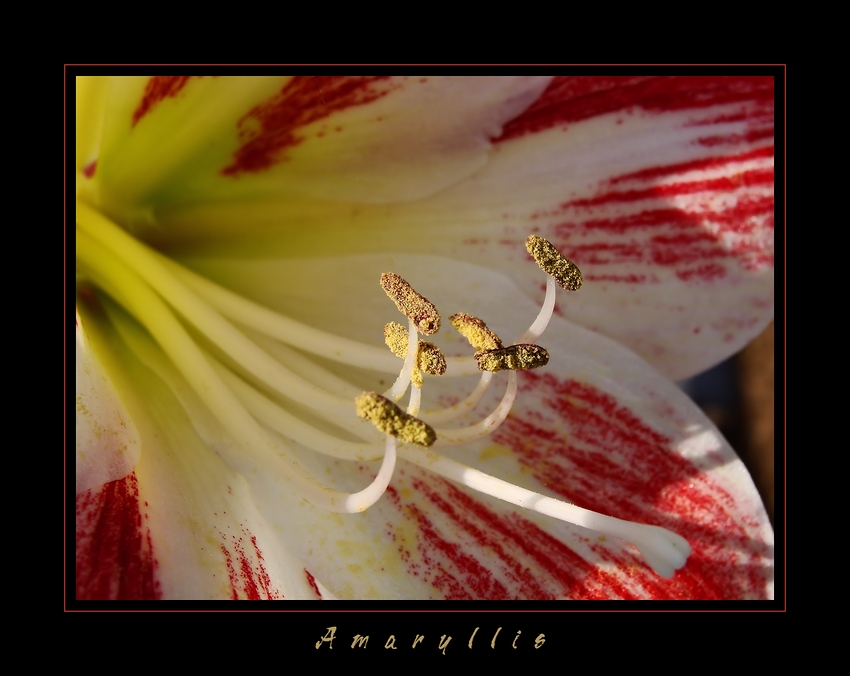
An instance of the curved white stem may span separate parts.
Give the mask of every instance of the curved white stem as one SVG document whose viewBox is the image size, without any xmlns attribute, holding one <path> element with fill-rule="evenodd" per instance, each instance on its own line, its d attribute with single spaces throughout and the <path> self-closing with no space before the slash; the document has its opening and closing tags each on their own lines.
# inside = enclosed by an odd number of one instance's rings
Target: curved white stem
<svg viewBox="0 0 850 676">
<path fill-rule="evenodd" d="M 391 388 L 383 395 L 394 401 L 398 401 L 402 396 L 409 385 L 416 364 L 418 353 L 418 332 L 415 323 L 409 318 L 408 348 L 406 357 L 401 372 Z"/>
<path fill-rule="evenodd" d="M 671 577 L 673 573 L 684 565 L 690 553 L 690 546 L 684 538 L 664 528 L 625 521 L 588 510 L 520 487 L 435 453 L 408 446 L 399 450 L 402 457 L 425 469 L 472 489 L 526 509 L 569 523 L 628 541 L 635 545 L 655 572 L 663 577 Z"/>
<path fill-rule="evenodd" d="M 542 334 L 550 321 L 554 310 L 556 294 L 556 288 L 554 279 L 547 274 L 547 282 L 546 293 L 543 304 L 536 318 L 530 327 L 516 340 L 514 344 L 532 344 L 536 342 Z"/>
<path fill-rule="evenodd" d="M 407 411 L 408 415 L 417 416 L 421 405 L 421 388 L 411 387 L 410 390 L 410 396 Z"/>
<path fill-rule="evenodd" d="M 481 373 L 481 377 L 475 388 L 466 399 L 453 406 L 443 409 L 435 409 L 424 411 L 420 417 L 426 422 L 432 426 L 449 422 L 456 419 L 473 410 L 478 404 L 488 390 L 493 376 L 492 372 L 486 371 Z"/>
<path fill-rule="evenodd" d="M 508 382 L 504 396 L 495 410 L 482 421 L 469 427 L 456 429 L 434 429 L 438 439 L 433 446 L 450 446 L 463 445 L 477 440 L 493 432 L 506 418 L 515 400 L 517 391 L 517 377 L 515 371 L 508 371 Z"/>
<path fill-rule="evenodd" d="M 355 513 L 364 511 L 373 505 L 384 493 L 392 477 L 396 461 L 396 441 L 394 437 L 387 435 L 386 448 L 382 464 L 378 474 L 373 482 L 365 489 L 348 497 L 345 504 L 345 512 Z"/>
</svg>

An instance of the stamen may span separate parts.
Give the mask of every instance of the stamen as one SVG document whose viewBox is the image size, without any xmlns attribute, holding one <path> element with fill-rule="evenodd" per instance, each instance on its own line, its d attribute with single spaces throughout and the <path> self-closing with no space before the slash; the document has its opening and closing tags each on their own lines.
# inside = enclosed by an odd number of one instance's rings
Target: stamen
<svg viewBox="0 0 850 676">
<path fill-rule="evenodd" d="M 551 276 L 547 276 L 547 282 L 546 293 L 543 304 L 537 316 L 532 324 L 514 343 L 535 343 L 545 330 L 552 316 L 554 310 L 556 295 L 555 281 Z"/>
<path fill-rule="evenodd" d="M 421 388 L 423 381 L 421 371 L 433 375 L 443 375 L 446 371 L 446 359 L 438 347 L 432 343 L 419 340 L 416 366 L 410 380 L 417 388 Z M 385 343 L 397 357 L 405 358 L 408 348 L 408 330 L 396 322 L 390 322 L 384 326 Z"/>
<path fill-rule="evenodd" d="M 283 365 L 300 357 L 277 341 L 251 340 L 221 315 L 318 355 L 344 348 L 346 356 L 337 359 L 377 369 L 386 368 L 388 354 L 377 358 L 375 349 L 310 329 L 246 301 L 161 257 L 88 206 L 77 205 L 77 268 L 105 291 L 104 306 L 120 335 L 147 366 L 154 360 L 163 365 L 152 367 L 175 391 L 189 387 L 236 444 L 223 444 L 216 450 L 235 471 L 247 474 L 264 468 L 314 505 L 336 512 L 358 512 L 369 508 L 386 490 L 396 463 L 397 441 L 418 446 L 449 446 L 466 444 L 486 436 L 505 420 L 517 395 L 517 369 L 536 369 L 548 363 L 550 354 L 535 343 L 553 314 L 555 291 L 553 278 L 565 289 L 576 290 L 583 284 L 580 270 L 543 238 L 530 236 L 525 246 L 548 275 L 546 298 L 537 318 L 516 344 L 507 347 L 481 320 L 461 312 L 451 317 L 452 325 L 475 346 L 478 368 L 484 371 L 477 387 L 463 402 L 447 409 L 429 412 L 437 423 L 455 419 L 478 404 L 496 371 L 510 369 L 505 393 L 497 408 L 479 423 L 456 430 L 435 429 L 416 417 L 421 401 L 422 371 L 438 376 L 446 372 L 446 359 L 435 345 L 418 340 L 418 331 L 432 335 L 441 323 L 436 308 L 396 274 L 383 273 L 380 284 L 409 321 L 409 330 L 393 322 L 385 327 L 386 344 L 405 362 L 388 396 L 366 391 L 355 398 L 357 416 L 367 419 L 384 435 L 379 444 L 368 441 L 379 433 L 350 416 L 350 401 L 341 409 L 339 394 L 350 386 L 312 362 L 288 369 Z M 433 453 L 406 445 L 397 452 L 413 463 L 470 488 L 535 512 L 632 542 L 659 576 L 669 577 L 686 563 L 691 548 L 683 538 L 665 529 L 604 516 L 525 489 Z M 385 444 L 381 467 L 372 484 L 353 495 L 333 490 L 299 467 L 289 440 L 330 456 L 347 459 L 378 459 Z M 315 427 L 284 409 L 294 394 L 319 419 L 332 423 L 331 431 L 357 425 L 353 438 L 362 437 L 366 443 L 349 442 Z M 279 403 L 268 398 L 241 376 L 243 370 L 276 391 Z M 453 375 L 470 374 L 472 358 L 452 358 Z M 213 357 L 196 343 L 195 330 L 222 352 Z M 399 400 L 413 379 L 407 413 L 390 400 Z M 119 311 L 109 296 L 118 301 L 128 312 Z M 192 335 L 182 322 L 192 325 Z"/>
<path fill-rule="evenodd" d="M 390 272 L 381 274 L 380 283 L 389 298 L 395 302 L 399 311 L 415 323 L 419 331 L 426 335 L 436 334 L 440 327 L 440 316 L 434 305 L 424 297 L 416 292 L 409 283 L 395 273 Z"/>
<path fill-rule="evenodd" d="M 530 235 L 526 242 L 526 248 L 542 270 L 553 277 L 563 289 L 573 291 L 578 290 L 583 282 L 580 270 L 573 262 L 565 257 L 547 240 L 538 236 Z"/>
<path fill-rule="evenodd" d="M 409 335 L 407 353 L 404 364 L 395 382 L 385 394 L 394 401 L 398 401 L 404 393 L 410 383 L 416 368 L 416 363 L 418 351 L 417 329 L 413 319 L 409 319 L 409 327 L 408 331 Z"/>
<path fill-rule="evenodd" d="M 378 474 L 371 484 L 365 489 L 348 497 L 345 506 L 345 513 L 356 513 L 363 512 L 374 504 L 385 492 L 392 477 L 396 461 L 396 442 L 392 436 L 388 436 L 386 440 L 385 454 Z"/>
<path fill-rule="evenodd" d="M 374 392 L 364 392 L 355 399 L 356 412 L 359 417 L 369 420 L 380 430 L 386 434 L 399 438 L 404 442 L 424 446 L 432 446 L 436 439 L 436 435 L 433 429 L 422 421 L 406 413 L 390 400 Z"/>
<path fill-rule="evenodd" d="M 465 313 L 458 313 L 450 317 L 450 321 L 453 327 L 463 336 L 464 336 L 476 351 L 489 350 L 497 349 L 502 347 L 502 342 L 498 336 L 481 320 L 475 317 Z"/>
<path fill-rule="evenodd" d="M 421 405 L 421 388 L 415 387 L 410 388 L 410 395 L 407 410 L 407 414 L 413 416 L 418 416 Z"/>
<path fill-rule="evenodd" d="M 548 351 L 539 346 L 531 344 L 518 344 L 494 350 L 478 352 L 474 355 L 478 363 L 479 369 L 483 371 L 497 372 L 501 370 L 533 370 L 546 365 L 549 360 Z"/>
<path fill-rule="evenodd" d="M 419 341 L 418 368 L 430 375 L 439 376 L 445 374 L 447 367 L 446 358 L 438 347 L 431 343 L 424 341 Z"/>
</svg>

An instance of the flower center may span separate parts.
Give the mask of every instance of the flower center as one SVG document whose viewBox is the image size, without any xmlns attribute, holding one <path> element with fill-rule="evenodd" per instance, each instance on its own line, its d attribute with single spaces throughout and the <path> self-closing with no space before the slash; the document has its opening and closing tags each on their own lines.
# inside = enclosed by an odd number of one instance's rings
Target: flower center
<svg viewBox="0 0 850 676">
<path fill-rule="evenodd" d="M 662 528 L 619 520 L 519 487 L 439 454 L 440 447 L 467 444 L 489 435 L 507 416 L 517 395 L 516 369 L 542 368 L 549 360 L 548 352 L 536 344 L 553 314 L 556 290 L 552 274 L 563 287 L 575 291 L 581 284 L 581 272 L 543 239 L 531 236 L 526 246 L 548 276 L 545 300 L 537 318 L 523 335 L 507 347 L 481 320 L 462 313 L 451 317 L 451 323 L 475 348 L 475 356 L 445 358 L 436 346 L 418 339 L 418 332 L 433 334 L 441 327 L 437 309 L 394 272 L 381 275 L 381 285 L 408 321 L 408 328 L 390 323 L 383 329 L 391 352 L 317 330 L 250 301 L 198 275 L 144 245 L 89 205 L 77 202 L 77 274 L 88 278 L 144 326 L 237 445 L 216 450 L 234 470 L 260 466 L 278 475 L 298 495 L 316 505 L 335 512 L 361 512 L 375 503 L 388 487 L 398 456 L 442 477 L 527 509 L 632 542 L 657 573 L 668 578 L 686 562 L 691 548 L 683 538 Z M 381 460 L 381 467 L 373 483 L 357 493 L 342 493 L 322 484 L 298 465 L 290 451 L 269 434 L 269 430 L 317 452 L 348 461 Z M 405 359 L 394 384 L 384 394 L 362 393 L 317 364 L 307 361 L 293 348 L 357 367 L 386 372 L 397 371 L 399 356 Z M 462 402 L 444 409 L 420 411 L 423 375 L 469 375 L 481 371 L 481 380 Z M 459 428 L 443 427 L 470 412 L 481 401 L 499 370 L 508 370 L 505 393 L 495 409 L 475 424 Z M 133 346 L 125 317 L 114 303 L 103 304 L 122 336 Z M 322 428 L 287 410 L 287 400 L 307 409 Z M 395 405 L 409 388 L 410 396 L 406 412 Z M 356 416 L 372 421 L 377 430 Z"/>
</svg>

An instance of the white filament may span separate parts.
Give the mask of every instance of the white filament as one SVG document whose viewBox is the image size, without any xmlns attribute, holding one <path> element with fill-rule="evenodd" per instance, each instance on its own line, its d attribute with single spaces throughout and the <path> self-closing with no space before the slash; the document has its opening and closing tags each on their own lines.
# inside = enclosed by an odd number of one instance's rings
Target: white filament
<svg viewBox="0 0 850 676">
<path fill-rule="evenodd" d="M 416 325 L 412 319 L 409 319 L 408 348 L 403 367 L 392 387 L 384 395 L 394 401 L 398 401 L 403 395 L 410 383 L 414 368 L 416 367 L 418 352 L 418 334 Z"/>
<path fill-rule="evenodd" d="M 456 419 L 473 410 L 481 400 L 486 393 L 492 380 L 493 372 L 486 371 L 481 373 L 481 377 L 476 387 L 467 398 L 455 405 L 444 409 L 426 410 L 421 417 L 432 426 L 449 422 Z"/>
<path fill-rule="evenodd" d="M 532 324 L 515 342 L 515 344 L 532 344 L 536 342 L 542 334 L 548 325 L 554 310 L 556 295 L 556 288 L 554 279 L 547 275 L 547 282 L 546 293 L 543 304 L 536 318 Z"/>
<path fill-rule="evenodd" d="M 437 436 L 436 446 L 449 446 L 464 445 L 482 438 L 490 434 L 504 421 L 511 409 L 516 398 L 517 388 L 517 379 L 516 372 L 512 370 L 508 372 L 508 383 L 502 399 L 496 409 L 483 420 L 469 427 L 457 429 L 435 429 Z"/>
<path fill-rule="evenodd" d="M 668 578 L 685 563 L 690 553 L 690 546 L 685 539 L 663 528 L 630 522 L 603 515 L 517 486 L 440 455 L 420 449 L 407 446 L 400 450 L 402 457 L 425 469 L 477 491 L 515 505 L 556 519 L 628 541 L 638 548 L 647 562 L 657 574 Z"/>
</svg>

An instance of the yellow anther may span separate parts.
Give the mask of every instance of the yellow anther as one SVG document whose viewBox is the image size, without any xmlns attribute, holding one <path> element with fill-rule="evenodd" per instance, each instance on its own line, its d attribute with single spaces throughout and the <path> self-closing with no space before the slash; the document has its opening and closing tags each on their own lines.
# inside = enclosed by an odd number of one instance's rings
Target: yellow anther
<svg viewBox="0 0 850 676">
<path fill-rule="evenodd" d="M 417 387 L 421 388 L 423 381 L 421 370 L 430 375 L 443 375 L 447 367 L 446 359 L 438 347 L 431 343 L 420 340 L 418 344 L 417 361 L 410 381 Z M 404 359 L 407 353 L 408 345 L 408 329 L 397 323 L 391 322 L 384 326 L 385 343 L 397 357 Z"/>
<path fill-rule="evenodd" d="M 388 399 L 374 392 L 363 392 L 355 400 L 357 415 L 372 422 L 383 433 L 396 437 L 405 443 L 410 443 L 422 446 L 431 446 L 436 440 L 436 435 L 433 429 L 422 421 L 406 413 L 394 403 Z"/>
<path fill-rule="evenodd" d="M 533 344 L 519 344 L 498 349 L 478 352 L 474 355 L 477 361 L 479 370 L 497 372 L 503 370 L 532 370 L 546 365 L 549 360 L 549 354 L 544 348 Z"/>
<path fill-rule="evenodd" d="M 430 375 L 441 375 L 445 374 L 447 367 L 447 362 L 445 357 L 439 348 L 435 345 L 431 343 L 423 341 L 419 341 L 419 349 L 417 363 L 418 368 Z"/>
<path fill-rule="evenodd" d="M 406 355 L 408 347 L 408 329 L 399 324 L 391 321 L 384 326 L 385 343 L 397 357 L 404 359 Z"/>
<path fill-rule="evenodd" d="M 502 343 L 499 337 L 481 320 L 475 317 L 465 313 L 459 313 L 450 317 L 450 321 L 452 325 L 460 334 L 466 338 L 472 347 L 479 351 L 497 349 L 502 347 Z"/>
<path fill-rule="evenodd" d="M 580 270 L 572 261 L 565 257 L 547 240 L 538 236 L 530 235 L 526 242 L 526 248 L 543 271 L 552 276 L 563 289 L 574 291 L 579 289 L 583 282 Z"/>
<path fill-rule="evenodd" d="M 399 311 L 414 322 L 420 332 L 427 335 L 436 333 L 440 327 L 440 315 L 433 304 L 414 290 L 404 279 L 394 273 L 382 273 L 380 283 L 386 293 L 396 304 Z"/>
</svg>

